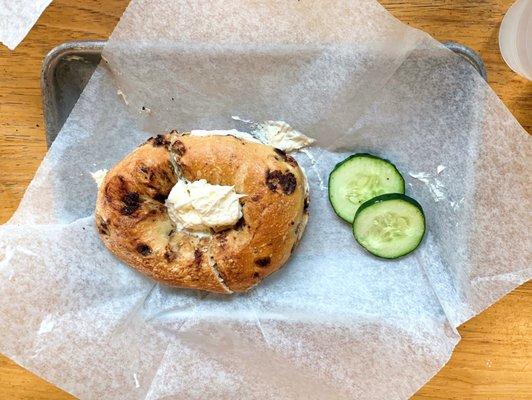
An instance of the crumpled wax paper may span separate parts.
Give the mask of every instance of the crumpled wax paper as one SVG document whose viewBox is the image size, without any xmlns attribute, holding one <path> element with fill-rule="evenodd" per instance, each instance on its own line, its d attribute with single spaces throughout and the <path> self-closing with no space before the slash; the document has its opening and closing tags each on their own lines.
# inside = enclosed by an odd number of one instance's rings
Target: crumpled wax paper
<svg viewBox="0 0 532 400">
<path fill-rule="evenodd" d="M 0 42 L 7 46 L 11 50 L 15 49 L 29 32 L 47 6 L 53 1 L 51 0 L 0 0 Z"/>
<path fill-rule="evenodd" d="M 374 1 L 275 1 L 219 0 L 190 4 L 186 1 L 141 0 L 130 4 L 105 49 L 104 57 L 38 171 L 13 218 L 0 229 L 0 351 L 32 371 L 77 396 L 88 399 L 405 399 L 444 366 L 459 338 L 456 327 L 532 276 L 529 235 L 530 197 L 529 180 L 530 138 L 471 65 L 425 34 L 401 24 Z M 148 137 L 168 129 L 247 128 L 230 116 L 254 120 L 283 120 L 318 141 L 308 152 L 295 155 L 309 175 L 311 195 L 310 220 L 301 244 L 286 266 L 247 294 L 225 296 L 175 289 L 156 284 L 121 263 L 108 252 L 98 238 L 92 217 L 97 190 L 89 172 L 111 166 Z M 326 177 L 336 163 L 352 152 L 370 152 L 393 160 L 407 181 L 407 193 L 420 201 L 426 214 L 428 232 L 418 251 L 393 262 L 370 257 L 353 241 L 350 227 L 335 216 L 327 200 Z"/>
</svg>

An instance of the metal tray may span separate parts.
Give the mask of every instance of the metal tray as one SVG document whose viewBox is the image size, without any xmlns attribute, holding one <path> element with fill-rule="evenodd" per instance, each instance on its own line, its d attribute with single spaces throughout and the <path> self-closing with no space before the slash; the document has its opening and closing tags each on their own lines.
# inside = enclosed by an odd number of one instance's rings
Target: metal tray
<svg viewBox="0 0 532 400">
<path fill-rule="evenodd" d="M 47 143 L 49 147 L 60 130 L 101 59 L 101 53 L 106 41 L 76 41 L 62 44 L 51 50 L 44 59 L 41 74 L 41 84 Z M 483 78 L 487 79 L 484 63 L 479 55 L 471 49 L 461 44 L 449 41 L 443 43 L 446 47 L 462 56 L 473 65 Z"/>
</svg>

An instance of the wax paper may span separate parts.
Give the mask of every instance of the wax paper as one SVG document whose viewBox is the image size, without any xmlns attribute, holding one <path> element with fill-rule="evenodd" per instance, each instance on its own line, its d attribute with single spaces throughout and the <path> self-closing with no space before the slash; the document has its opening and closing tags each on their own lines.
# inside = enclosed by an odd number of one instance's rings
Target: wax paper
<svg viewBox="0 0 532 400">
<path fill-rule="evenodd" d="M 131 3 L 105 47 L 103 59 L 39 169 L 13 218 L 0 229 L 0 351 L 29 369 L 82 399 L 265 399 L 404 399 L 411 395 L 445 364 L 459 339 L 456 327 L 532 276 L 529 235 L 529 137 L 470 64 L 423 33 L 401 24 L 374 1 L 249 1 L 239 0 L 200 2 L 143 0 Z M 253 121 L 282 120 L 318 141 L 307 151 L 294 154 L 308 174 L 311 194 L 310 219 L 303 240 L 285 267 L 248 293 L 226 296 L 171 288 L 156 284 L 114 258 L 99 240 L 93 221 L 96 187 L 89 173 L 113 165 L 148 137 L 168 129 L 247 129 L 251 126 L 231 116 Z M 399 260 L 380 260 L 370 255 L 354 242 L 350 226 L 337 218 L 328 203 L 326 182 L 333 165 L 354 152 L 369 152 L 393 160 L 407 181 L 407 193 L 422 203 L 427 219 L 427 235 L 417 251 Z"/>
<path fill-rule="evenodd" d="M 27 34 L 36 22 L 46 7 L 50 4 L 52 0 L 0 0 L 0 42 L 7 46 L 10 50 L 14 50 Z"/>
</svg>

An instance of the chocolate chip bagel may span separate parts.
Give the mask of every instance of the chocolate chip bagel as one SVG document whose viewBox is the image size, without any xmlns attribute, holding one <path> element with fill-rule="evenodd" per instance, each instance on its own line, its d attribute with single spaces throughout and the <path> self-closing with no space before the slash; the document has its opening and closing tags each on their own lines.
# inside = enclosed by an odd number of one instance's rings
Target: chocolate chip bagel
<svg viewBox="0 0 532 400">
<path fill-rule="evenodd" d="M 172 286 L 224 293 L 247 291 L 286 263 L 302 235 L 308 218 L 308 196 L 305 177 L 296 160 L 282 151 L 266 145 L 231 136 L 195 136 L 173 132 L 150 139 L 128 155 L 108 172 L 99 188 L 95 213 L 97 229 L 103 242 L 112 253 L 129 265 L 156 280 Z M 209 184 L 234 186 L 236 192 L 245 196 L 239 198 L 243 217 L 231 228 L 201 236 L 175 227 L 167 212 L 165 201 L 177 180 L 184 178 L 191 181 L 205 179 Z"/>
</svg>

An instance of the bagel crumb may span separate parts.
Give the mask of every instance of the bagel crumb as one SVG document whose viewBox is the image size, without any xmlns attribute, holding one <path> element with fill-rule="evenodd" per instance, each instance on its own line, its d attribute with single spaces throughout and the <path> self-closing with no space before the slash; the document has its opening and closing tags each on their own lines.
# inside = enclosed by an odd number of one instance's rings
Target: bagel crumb
<svg viewBox="0 0 532 400">
<path fill-rule="evenodd" d="M 151 254 L 152 252 L 152 251 L 151 247 L 145 244 L 141 243 L 142 244 L 138 244 L 136 248 L 137 252 L 138 252 L 144 256 L 147 256 Z"/>
<path fill-rule="evenodd" d="M 272 259 L 268 256 L 269 257 L 263 257 L 255 260 L 255 264 L 256 264 L 261 267 L 266 267 L 270 264 L 271 260 Z"/>
</svg>

